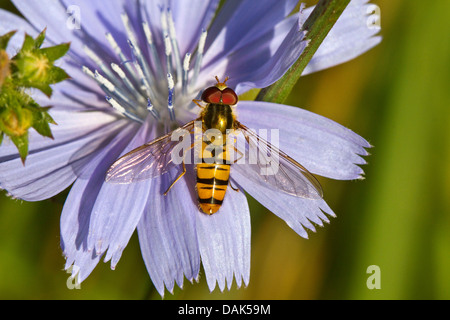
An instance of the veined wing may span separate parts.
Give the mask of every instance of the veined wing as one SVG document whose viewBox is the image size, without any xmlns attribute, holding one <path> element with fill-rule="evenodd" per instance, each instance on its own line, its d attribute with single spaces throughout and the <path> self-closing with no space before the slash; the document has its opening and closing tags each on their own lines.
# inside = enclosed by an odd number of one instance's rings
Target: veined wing
<svg viewBox="0 0 450 320">
<path fill-rule="evenodd" d="M 126 184 L 140 181 L 156 177 L 167 172 L 181 163 L 174 163 L 172 159 L 172 150 L 180 141 L 172 141 L 172 134 L 179 130 L 183 130 L 190 132 L 194 126 L 194 120 L 175 130 L 165 135 L 143 145 L 127 153 L 112 164 L 107 173 L 105 180 L 112 183 Z"/>
<path fill-rule="evenodd" d="M 236 126 L 243 134 L 247 143 L 243 154 L 237 154 L 238 161 L 233 165 L 232 169 L 237 171 L 250 180 L 258 184 L 265 184 L 267 186 L 294 196 L 313 199 L 319 199 L 323 197 L 322 187 L 316 178 L 304 167 L 285 153 L 272 145 L 236 120 Z"/>
</svg>

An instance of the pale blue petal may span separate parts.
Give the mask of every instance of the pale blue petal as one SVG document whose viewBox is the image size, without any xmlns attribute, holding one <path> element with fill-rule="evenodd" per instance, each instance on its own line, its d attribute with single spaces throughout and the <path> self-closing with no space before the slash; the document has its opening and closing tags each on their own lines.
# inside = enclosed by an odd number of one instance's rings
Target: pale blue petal
<svg viewBox="0 0 450 320">
<path fill-rule="evenodd" d="M 171 0 L 171 6 L 180 52 L 182 57 L 188 52 L 193 53 L 198 42 L 203 29 L 207 29 L 211 21 L 219 3 L 219 0 L 195 0 L 185 1 Z"/>
<path fill-rule="evenodd" d="M 67 112 L 98 111 L 102 111 L 108 114 L 114 114 L 115 112 L 107 102 L 106 102 L 104 94 L 102 95 L 94 90 L 100 88 L 96 83 L 92 83 L 90 78 L 86 77 L 83 73 L 82 81 L 87 85 L 90 85 L 90 90 L 85 90 L 79 87 L 75 82 L 76 81 L 68 80 L 64 81 L 55 86 L 51 99 L 38 90 L 34 90 L 32 94 L 33 99 L 41 106 L 51 106 L 52 110 L 63 110 Z"/>
<path fill-rule="evenodd" d="M 174 185 L 167 195 L 162 195 L 181 172 L 171 171 L 158 178 L 153 179 L 144 213 L 138 225 L 138 234 L 143 258 L 152 281 L 159 293 L 164 297 L 164 288 L 173 293 L 175 282 L 182 288 L 184 277 L 191 281 L 198 279 L 200 267 L 200 255 L 196 236 L 195 225 L 196 215 L 200 214 L 196 202 L 196 197 L 194 189 L 195 181 L 191 174 L 194 170 L 191 165 L 187 167 L 188 173 Z"/>
<path fill-rule="evenodd" d="M 330 222 L 324 213 L 332 216 L 336 216 L 323 199 L 307 199 L 296 197 L 274 190 L 272 186 L 259 185 L 252 182 L 245 177 L 245 171 L 238 170 L 239 164 L 234 164 L 232 170 L 232 176 L 244 189 L 247 192 L 260 203 L 276 215 L 282 219 L 297 233 L 304 238 L 308 238 L 308 234 L 305 228 L 315 232 L 315 225 L 323 226 L 323 222 Z"/>
<path fill-rule="evenodd" d="M 230 78 L 228 82 L 230 87 L 235 87 L 238 94 L 245 92 L 249 87 L 247 86 L 243 87 L 239 84 L 253 79 L 255 74 L 268 63 L 280 48 L 283 43 L 287 44 L 286 38 L 293 26 L 297 24 L 298 19 L 296 15 L 283 20 L 268 31 L 258 37 L 253 39 L 244 46 L 236 50 L 233 54 L 226 57 L 214 64 L 202 69 L 199 79 L 198 86 L 206 87 L 211 84 L 212 79 L 211 74 L 215 74 L 222 78 L 226 76 Z M 265 81 L 271 82 L 272 73 L 268 73 L 258 80 L 262 81 L 265 78 L 269 78 Z"/>
<path fill-rule="evenodd" d="M 117 121 L 116 117 L 100 112 L 92 112 L 88 113 L 82 112 L 75 113 L 55 110 L 51 110 L 51 114 L 58 125 L 50 125 L 55 139 L 45 138 L 31 129 L 29 142 L 30 148 L 26 161 L 26 166 L 23 166 L 16 148 L 10 141 L 4 141 L 0 149 L 0 187 L 7 190 L 11 195 L 28 201 L 37 201 L 49 198 L 59 193 L 69 186 L 76 178 L 80 176 L 93 155 L 103 147 L 115 133 L 123 127 L 124 121 Z"/>
<path fill-rule="evenodd" d="M 55 44 L 72 41 L 71 49 L 76 48 L 80 49 L 82 45 L 81 41 L 73 36 L 73 30 L 67 27 L 67 21 L 69 21 L 69 15 L 65 7 L 59 1 L 49 0 L 34 1 L 32 0 L 11 0 L 18 9 L 37 31 L 41 31 L 45 28 L 47 28 L 47 40 L 51 41 Z"/>
<path fill-rule="evenodd" d="M 367 3 L 369 0 L 352 0 L 337 21 L 303 72 L 304 75 L 331 67 L 351 60 L 364 53 L 377 45 L 381 42 L 381 37 L 375 35 L 380 32 L 380 27 L 372 24 L 376 15 L 369 14 L 370 10 L 374 6 Z M 306 16 L 311 10 L 309 7 L 305 12 Z"/>
<path fill-rule="evenodd" d="M 97 255 L 94 250 L 88 250 L 87 241 L 89 233 L 89 224 L 92 210 L 99 192 L 104 182 L 105 173 L 114 160 L 118 157 L 136 131 L 132 126 L 128 126 L 118 133 L 109 144 L 90 161 L 89 168 L 82 177 L 80 177 L 75 181 L 65 202 L 61 217 L 61 247 L 66 258 L 66 264 L 65 269 L 73 266 L 79 270 L 78 281 L 81 282 L 89 275 L 100 259 L 101 255 Z"/>
<path fill-rule="evenodd" d="M 250 0 L 242 1 L 228 1 L 221 10 L 219 14 L 214 21 L 209 31 L 206 45 L 206 49 L 203 66 L 207 67 L 211 64 L 217 63 L 222 59 L 234 51 L 242 47 L 270 31 L 273 27 L 285 18 L 294 8 L 298 0 L 262 0 L 258 1 Z"/>
<path fill-rule="evenodd" d="M 196 215 L 196 220 L 197 234 L 201 257 L 209 290 L 213 291 L 217 283 L 222 292 L 226 285 L 230 290 L 234 274 L 238 288 L 242 285 L 242 279 L 245 285 L 248 285 L 250 274 L 250 236 L 251 232 L 250 221 L 250 215 L 246 197 L 242 191 L 238 192 L 233 190 L 229 190 L 226 195 L 222 206 L 217 213 L 210 215 L 200 213 Z"/>
<path fill-rule="evenodd" d="M 82 41 L 86 45 L 98 53 L 103 51 L 113 58 L 115 55 L 106 37 L 106 33 L 111 33 L 114 38 L 121 48 L 128 54 L 131 52 L 127 43 L 127 35 L 121 19 L 121 14 L 127 12 L 130 16 L 131 22 L 138 19 L 134 15 L 137 4 L 137 0 L 130 0 L 126 1 L 122 0 L 94 1 L 84 0 L 62 0 L 62 2 L 67 9 L 72 6 L 76 6 L 80 13 L 81 23 L 81 30 L 73 29 L 71 37 Z M 101 55 L 103 59 L 106 56 Z M 65 17 L 69 17 L 68 13 Z"/>
<path fill-rule="evenodd" d="M 89 234 L 87 240 L 87 249 L 94 251 L 99 255 L 106 252 L 105 261 L 113 260 L 111 264 L 113 269 L 117 261 L 135 229 L 144 209 L 150 188 L 151 180 L 129 184 L 123 184 L 103 183 L 96 198 L 89 221 Z M 151 140 L 155 135 L 154 129 L 147 121 L 139 130 L 139 131 L 122 153 L 123 154 Z"/>
<path fill-rule="evenodd" d="M 237 107 L 238 120 L 248 127 L 256 130 L 263 129 L 279 129 L 279 148 L 299 162 L 311 172 L 316 174 L 335 179 L 348 180 L 361 178 L 363 170 L 358 166 L 366 163 L 362 156 L 369 155 L 365 149 L 371 147 L 367 141 L 352 131 L 329 119 L 300 108 L 293 107 L 271 103 L 252 101 L 240 101 Z"/>
<path fill-rule="evenodd" d="M 266 87 L 280 79 L 292 65 L 296 62 L 307 45 L 307 43 L 304 39 L 305 33 L 304 31 L 299 31 L 299 27 L 296 22 L 291 28 L 291 29 L 277 50 L 266 62 L 253 72 L 248 72 L 245 76 L 240 79 L 239 83 L 236 87 L 236 92 L 240 94 L 252 88 L 261 88 Z"/>
<path fill-rule="evenodd" d="M 26 21 L 18 16 L 11 13 L 7 11 L 0 9 L 0 35 L 4 34 L 11 31 L 18 31 L 10 41 L 8 45 L 7 52 L 10 57 L 14 56 L 22 46 L 24 38 L 25 33 L 29 34 L 33 36 L 37 34 L 36 30 Z"/>
</svg>

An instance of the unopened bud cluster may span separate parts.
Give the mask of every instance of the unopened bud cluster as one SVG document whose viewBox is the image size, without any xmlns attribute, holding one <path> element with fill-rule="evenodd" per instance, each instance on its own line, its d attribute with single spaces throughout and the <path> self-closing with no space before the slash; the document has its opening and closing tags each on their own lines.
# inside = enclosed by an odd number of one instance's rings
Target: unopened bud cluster
<svg viewBox="0 0 450 320">
<path fill-rule="evenodd" d="M 66 43 L 51 47 L 41 48 L 45 39 L 45 30 L 35 38 L 26 34 L 22 47 L 15 56 L 10 57 L 6 50 L 10 39 L 16 34 L 15 30 L 0 37 L 0 145 L 5 135 L 14 143 L 18 150 L 23 163 L 28 153 L 28 132 L 31 127 L 43 136 L 53 138 L 49 124 L 56 124 L 47 111 L 50 107 L 42 107 L 35 102 L 29 94 L 31 88 L 39 89 L 50 98 L 52 91 L 51 85 L 69 78 L 64 70 L 55 66 L 54 62 L 66 54 L 69 49 L 70 44 Z"/>
</svg>

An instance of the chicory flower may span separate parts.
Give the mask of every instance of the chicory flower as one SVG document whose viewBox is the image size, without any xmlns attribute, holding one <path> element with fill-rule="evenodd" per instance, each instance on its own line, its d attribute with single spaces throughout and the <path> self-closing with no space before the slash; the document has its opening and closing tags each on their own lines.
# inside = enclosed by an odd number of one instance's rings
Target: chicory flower
<svg viewBox="0 0 450 320">
<path fill-rule="evenodd" d="M 277 81 L 297 59 L 307 44 L 301 24 L 311 12 L 311 8 L 292 14 L 298 0 L 227 1 L 214 18 L 219 0 L 153 1 L 15 0 L 15 4 L 28 21 L 0 10 L 0 33 L 13 29 L 21 31 L 11 41 L 8 51 L 20 46 L 24 32 L 33 35 L 47 26 L 47 41 L 51 44 L 71 41 L 71 48 L 61 65 L 72 79 L 56 86 L 51 100 L 37 93 L 35 99 L 43 105 L 53 105 L 50 113 L 58 125 L 52 127 L 54 141 L 30 133 L 30 152 L 24 167 L 15 148 L 8 146 L 0 147 L 0 186 L 12 196 L 28 201 L 37 201 L 49 198 L 72 186 L 61 215 L 61 244 L 66 263 L 80 282 L 86 279 L 101 259 L 115 268 L 133 232 L 137 229 L 143 258 L 153 283 L 160 294 L 182 285 L 185 277 L 190 281 L 197 279 L 202 262 L 209 290 L 230 288 L 234 277 L 238 287 L 249 284 L 250 264 L 250 213 L 244 192 L 228 192 L 219 213 L 209 216 L 199 211 L 194 194 L 195 177 L 190 167 L 187 174 L 177 182 L 166 196 L 162 194 L 179 173 L 171 171 L 156 178 L 126 185 L 105 183 L 105 175 L 111 164 L 123 154 L 166 133 L 175 123 L 181 125 L 196 118 L 199 112 L 191 100 L 199 97 L 203 89 L 214 83 L 214 76 L 229 77 L 228 85 L 241 94 L 253 88 L 265 87 Z M 335 179 L 347 180 L 360 178 L 369 143 L 353 132 L 330 120 L 299 108 L 257 101 L 240 101 L 236 109 L 239 121 L 254 129 L 278 128 L 281 148 L 313 173 Z M 379 43 L 378 28 L 368 28 L 367 0 L 352 0 L 306 69 L 305 74 L 336 65 L 359 55 Z M 231 170 L 233 185 L 244 190 L 282 219 L 302 237 L 308 237 L 305 229 L 314 230 L 334 214 L 323 199 L 306 199 L 287 195 L 257 184 L 240 172 Z"/>
</svg>

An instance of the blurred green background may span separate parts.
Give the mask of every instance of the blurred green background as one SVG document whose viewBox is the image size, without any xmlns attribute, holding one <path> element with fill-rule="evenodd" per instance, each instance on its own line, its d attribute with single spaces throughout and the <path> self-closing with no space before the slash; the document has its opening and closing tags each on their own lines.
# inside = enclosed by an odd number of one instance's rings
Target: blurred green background
<svg viewBox="0 0 450 320">
<path fill-rule="evenodd" d="M 231 291 L 209 293 L 202 270 L 200 284 L 185 283 L 184 289 L 175 289 L 174 295 L 167 293 L 164 299 L 450 299 L 450 143 L 450 36 L 450 0 L 425 1 L 417 0 L 373 0 L 381 9 L 383 42 L 373 50 L 346 64 L 302 78 L 286 104 L 300 106 L 339 122 L 365 137 L 374 147 L 365 167 L 366 181 L 334 181 L 320 178 L 327 202 L 337 215 L 328 226 L 310 234 L 310 240 L 302 239 L 282 221 L 252 200 L 252 267 L 249 287 L 237 290 L 234 284 Z M 101 263 L 79 289 L 69 290 L 66 285 L 68 275 L 63 270 L 64 261 L 59 244 L 59 217 L 65 195 L 39 203 L 29 203 L 8 199 L 3 192 L 0 196 L 0 299 L 161 299 L 152 285 L 142 260 L 136 235 L 132 238 L 115 271 L 110 271 L 109 264 Z M 366 269 L 373 264 L 380 267 L 381 289 L 368 289 L 366 282 L 369 276 Z M 9 1 L 1 0 L 0 6 L 12 10 Z"/>
</svg>

